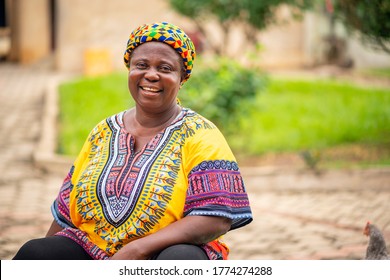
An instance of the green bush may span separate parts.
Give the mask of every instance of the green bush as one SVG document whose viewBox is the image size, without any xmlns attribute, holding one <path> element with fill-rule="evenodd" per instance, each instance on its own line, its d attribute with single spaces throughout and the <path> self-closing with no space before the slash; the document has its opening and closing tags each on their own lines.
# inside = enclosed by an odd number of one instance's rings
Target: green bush
<svg viewBox="0 0 390 280">
<path fill-rule="evenodd" d="M 180 94 L 180 98 L 184 107 L 188 107 L 196 111 L 212 121 L 226 132 L 228 132 L 239 125 L 238 112 L 245 108 L 245 110 L 251 110 L 254 106 L 254 102 L 257 94 L 264 89 L 267 83 L 267 79 L 265 75 L 259 71 L 243 67 L 238 63 L 234 61 L 225 59 L 218 59 L 216 64 L 212 67 L 202 67 L 196 70 L 187 83 L 181 90 Z"/>
</svg>

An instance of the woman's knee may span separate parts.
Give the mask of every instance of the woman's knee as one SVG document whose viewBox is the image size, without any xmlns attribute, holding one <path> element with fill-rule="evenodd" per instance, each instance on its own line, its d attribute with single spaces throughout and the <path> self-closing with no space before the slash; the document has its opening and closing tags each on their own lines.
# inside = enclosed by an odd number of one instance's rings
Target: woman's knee
<svg viewBox="0 0 390 280">
<path fill-rule="evenodd" d="M 51 236 L 47 237 L 38 239 L 34 239 L 27 242 L 21 247 L 13 259 L 16 260 L 87 260 L 92 259 L 82 247 L 72 240 L 66 237 L 58 236 Z"/>
<path fill-rule="evenodd" d="M 195 245 L 187 244 L 178 244 L 169 247 L 160 252 L 156 258 L 156 260 L 209 260 L 207 255 L 205 251 L 200 247 Z"/>
<path fill-rule="evenodd" d="M 40 240 L 38 239 L 34 239 L 28 241 L 20 248 L 16 254 L 13 259 L 16 260 L 27 260 L 42 259 L 40 247 Z"/>
</svg>

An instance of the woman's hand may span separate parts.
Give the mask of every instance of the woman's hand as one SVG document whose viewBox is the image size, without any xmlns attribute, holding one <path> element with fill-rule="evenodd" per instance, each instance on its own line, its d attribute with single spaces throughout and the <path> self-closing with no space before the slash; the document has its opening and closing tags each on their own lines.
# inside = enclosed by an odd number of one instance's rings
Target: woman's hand
<svg viewBox="0 0 390 280">
<path fill-rule="evenodd" d="M 142 247 L 139 247 L 138 244 L 137 240 L 131 242 L 126 245 L 110 258 L 110 260 L 146 260 L 151 258 L 151 256 L 147 255 L 143 252 Z"/>
<path fill-rule="evenodd" d="M 116 254 L 111 257 L 112 260 L 120 259 L 133 260 L 142 260 L 149 259 L 167 247 L 177 244 L 189 244 L 200 245 L 211 241 L 226 233 L 231 228 L 231 220 L 223 217 L 209 216 L 187 216 L 182 219 L 177 221 L 154 233 L 129 243 L 119 250 Z"/>
</svg>

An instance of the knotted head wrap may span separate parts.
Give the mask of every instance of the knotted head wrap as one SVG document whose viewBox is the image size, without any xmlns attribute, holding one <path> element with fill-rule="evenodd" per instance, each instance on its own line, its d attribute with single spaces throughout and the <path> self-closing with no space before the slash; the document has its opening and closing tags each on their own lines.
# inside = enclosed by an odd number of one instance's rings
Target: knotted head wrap
<svg viewBox="0 0 390 280">
<path fill-rule="evenodd" d="M 124 55 L 124 63 L 129 70 L 129 63 L 131 55 L 135 48 L 144 43 L 152 41 L 162 42 L 171 46 L 182 58 L 185 70 L 185 75 L 183 83 L 190 77 L 193 66 L 193 62 L 196 56 L 194 44 L 181 28 L 166 22 L 157 23 L 141 25 L 133 31 L 130 35 Z"/>
</svg>

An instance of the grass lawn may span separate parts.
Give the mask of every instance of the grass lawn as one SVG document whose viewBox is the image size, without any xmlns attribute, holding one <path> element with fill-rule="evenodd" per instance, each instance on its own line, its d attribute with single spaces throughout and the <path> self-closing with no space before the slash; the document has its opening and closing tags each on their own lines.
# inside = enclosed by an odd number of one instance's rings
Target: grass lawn
<svg viewBox="0 0 390 280">
<path fill-rule="evenodd" d="M 127 108 L 133 104 L 132 100 L 127 88 L 127 81 L 126 74 L 122 73 L 116 73 L 111 75 L 97 78 L 82 78 L 62 84 L 59 88 L 60 118 L 60 130 L 58 152 L 68 155 L 77 155 L 83 144 L 88 134 L 97 123 L 105 118 L 110 116 Z"/>
<path fill-rule="evenodd" d="M 226 124 L 237 128 L 237 133 L 228 136 L 228 140 L 234 150 L 238 153 L 246 155 L 260 155 L 271 152 L 276 153 L 290 152 L 295 153 L 304 150 L 314 150 L 332 149 L 342 146 L 355 145 L 373 147 L 381 156 L 375 160 L 384 164 L 390 164 L 390 89 L 366 88 L 356 86 L 331 80 L 301 80 L 275 79 L 271 78 L 269 85 L 265 92 L 260 92 L 257 96 L 256 103 L 253 109 L 243 108 L 235 124 Z M 64 84 L 60 86 L 60 97 L 61 125 L 59 151 L 69 155 L 76 155 L 81 147 L 88 133 L 96 123 L 104 118 L 127 108 L 132 105 L 127 88 L 126 74 L 120 73 L 98 78 L 81 79 Z"/>
<path fill-rule="evenodd" d="M 289 80 L 272 79 L 266 92 L 258 95 L 257 102 L 255 109 L 245 113 L 239 118 L 241 130 L 240 134 L 245 135 L 245 142 L 238 134 L 232 136 L 233 145 L 237 148 L 246 150 L 250 153 L 258 154 L 270 151 L 295 151 L 305 149 L 318 149 L 351 143 L 382 144 L 390 142 L 390 89 L 380 89 L 356 87 L 352 85 L 329 80 Z"/>
</svg>

